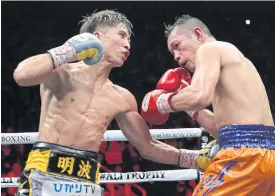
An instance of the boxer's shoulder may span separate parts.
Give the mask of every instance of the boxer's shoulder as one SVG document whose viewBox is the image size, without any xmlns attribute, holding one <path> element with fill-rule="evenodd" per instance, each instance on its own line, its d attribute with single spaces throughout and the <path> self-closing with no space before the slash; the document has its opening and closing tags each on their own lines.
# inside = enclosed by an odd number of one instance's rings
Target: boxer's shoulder
<svg viewBox="0 0 275 196">
<path fill-rule="evenodd" d="M 127 89 L 122 87 L 118 85 L 112 84 L 114 85 L 112 85 L 116 92 L 127 99 L 130 97 L 134 97 L 132 93 L 128 90 Z"/>
<path fill-rule="evenodd" d="M 236 64 L 240 62 L 244 56 L 236 46 L 228 42 L 218 41 L 214 41 L 212 42 L 208 42 L 204 44 L 199 47 L 196 58 L 201 58 L 199 57 L 205 56 L 206 58 L 210 56 L 215 56 L 221 60 L 221 66 L 223 66 L 229 64 Z M 211 54 L 215 54 L 216 55 L 211 55 Z"/>
<path fill-rule="evenodd" d="M 241 52 L 236 46 L 232 44 L 227 42 L 223 42 L 219 41 L 219 47 L 218 45 L 220 52 L 221 50 L 222 60 L 222 65 L 230 65 L 235 64 L 233 65 L 240 64 L 243 59 L 244 55 Z"/>
<path fill-rule="evenodd" d="M 73 68 L 74 67 L 70 64 L 65 64 L 55 69 L 54 72 L 55 72 L 57 77 L 56 78 L 56 79 L 63 80 L 65 79 L 63 78 L 68 78 L 70 72 L 72 72 Z"/>
<path fill-rule="evenodd" d="M 221 47 L 221 43 L 217 41 L 212 41 L 214 42 L 207 42 L 201 45 L 198 49 L 196 54 L 196 58 L 197 60 L 200 59 L 204 59 L 214 55 L 216 56 L 222 54 L 220 53 Z"/>
<path fill-rule="evenodd" d="M 133 110 L 137 110 L 137 103 L 135 98 L 132 93 L 128 90 L 120 86 L 113 84 L 113 88 L 117 91 L 116 92 L 122 96 L 126 104 L 127 103 L 129 107 L 129 108 Z"/>
<path fill-rule="evenodd" d="M 240 51 L 234 44 L 227 42 L 220 41 L 216 41 L 216 43 L 215 44 L 222 53 L 228 54 L 228 52 L 230 52 L 229 55 L 230 53 L 232 54 L 233 52 L 233 55 L 238 54 L 236 55 L 240 55 L 241 52 Z"/>
<path fill-rule="evenodd" d="M 216 51 L 220 51 L 221 52 L 230 50 L 232 52 L 240 52 L 238 48 L 234 45 L 232 43 L 221 41 L 213 41 L 211 42 L 207 42 L 201 45 L 201 47 L 199 47 L 198 51 L 201 52 L 212 50 L 216 52 Z"/>
<path fill-rule="evenodd" d="M 67 84 L 70 82 L 73 77 L 71 76 L 76 76 L 73 78 L 75 78 L 79 75 L 81 75 L 81 68 L 85 66 L 84 64 L 79 62 L 77 63 L 73 63 L 65 64 L 55 69 L 55 75 L 54 79 L 51 80 L 41 84 L 40 92 L 42 93 L 45 89 L 49 89 L 52 91 L 58 90 L 58 89 L 62 87 L 62 85 Z M 77 73 L 79 74 L 74 74 Z M 81 79 L 81 76 L 80 77 Z"/>
<path fill-rule="evenodd" d="M 65 64 L 55 69 L 54 72 L 55 72 L 54 75 L 51 80 L 47 80 L 46 82 L 41 83 L 40 87 L 43 89 L 53 89 L 57 88 L 57 85 L 59 85 L 61 81 L 69 78 L 69 73 L 72 71 L 73 67 L 71 64 Z"/>
<path fill-rule="evenodd" d="M 76 72 L 82 72 L 82 68 L 86 67 L 88 65 L 86 65 L 82 62 L 77 62 L 75 63 L 71 63 L 65 64 L 56 69 L 56 73 L 57 71 L 59 75 L 64 75 Z"/>
</svg>

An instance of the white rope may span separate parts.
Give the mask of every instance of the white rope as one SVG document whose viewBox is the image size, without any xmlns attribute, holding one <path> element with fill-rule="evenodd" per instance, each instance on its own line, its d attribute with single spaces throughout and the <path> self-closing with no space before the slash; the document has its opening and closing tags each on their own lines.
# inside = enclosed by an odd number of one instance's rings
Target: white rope
<svg viewBox="0 0 275 196">
<path fill-rule="evenodd" d="M 200 174 L 197 170 L 193 169 L 183 169 L 179 170 L 164 170 L 154 171 L 138 172 L 116 173 L 100 173 L 100 183 L 104 184 L 107 183 L 115 184 L 126 183 L 137 183 L 155 181 L 179 181 L 183 180 L 185 181 L 190 180 L 194 180 L 198 179 Z M 13 177 L 9 177 L 11 178 L 1 178 L 1 188 L 14 187 L 18 187 L 19 185 L 19 178 Z"/>
<path fill-rule="evenodd" d="M 160 140 L 161 139 L 167 139 L 184 138 L 188 138 L 201 137 L 202 131 L 202 129 L 198 128 L 180 128 L 178 129 L 151 129 L 150 132 L 153 138 Z M 1 133 L 1 137 L 2 145 L 7 144 L 31 144 L 37 141 L 38 139 L 38 132 L 26 132 L 24 133 Z M 104 133 L 104 135 L 102 141 L 128 141 L 126 137 L 123 134 L 121 130 L 109 130 Z"/>
</svg>

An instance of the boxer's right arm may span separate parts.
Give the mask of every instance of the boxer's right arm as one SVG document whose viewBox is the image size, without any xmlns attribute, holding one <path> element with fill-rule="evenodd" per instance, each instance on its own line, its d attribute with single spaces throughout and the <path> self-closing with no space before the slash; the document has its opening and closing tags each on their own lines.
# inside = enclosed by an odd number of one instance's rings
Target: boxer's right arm
<svg viewBox="0 0 275 196">
<path fill-rule="evenodd" d="M 18 66 L 14 72 L 14 78 L 17 83 L 21 86 L 31 86 L 36 85 L 50 81 L 54 79 L 57 75 L 56 71 L 61 65 L 66 64 L 71 62 L 84 60 L 85 64 L 91 65 L 95 64 L 102 58 L 103 54 L 103 48 L 102 44 L 98 38 L 92 34 L 88 33 L 84 33 L 71 37 L 66 43 L 61 46 L 48 50 L 48 54 L 42 54 L 31 57 L 21 62 Z"/>
<path fill-rule="evenodd" d="M 18 85 L 23 86 L 31 86 L 50 81 L 55 79 L 55 78 L 57 74 L 53 68 L 52 58 L 51 58 L 50 54 L 41 54 L 29 58 L 19 63 L 19 64 L 15 70 L 13 76 Z"/>
</svg>

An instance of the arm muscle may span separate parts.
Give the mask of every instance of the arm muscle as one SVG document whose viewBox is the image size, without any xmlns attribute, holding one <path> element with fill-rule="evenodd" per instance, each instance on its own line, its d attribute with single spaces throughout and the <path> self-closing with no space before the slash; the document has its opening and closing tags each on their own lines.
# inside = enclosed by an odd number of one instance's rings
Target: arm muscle
<svg viewBox="0 0 275 196">
<path fill-rule="evenodd" d="M 221 62 L 221 56 L 219 50 L 217 46 L 211 43 L 207 43 L 199 48 L 197 52 L 196 59 L 196 70 L 194 76 L 193 76 L 191 85 L 185 88 L 171 98 L 171 103 L 174 108 L 179 111 L 191 111 L 200 110 L 206 107 L 211 104 L 214 95 L 215 89 L 219 79 L 220 74 Z"/>
<path fill-rule="evenodd" d="M 172 164 L 176 165 L 180 154 L 179 150 L 171 146 L 156 140 L 152 138 L 148 127 L 142 117 L 138 114 L 137 110 L 136 101 L 134 97 L 129 93 L 125 97 L 129 104 L 131 109 L 127 112 L 122 113 L 117 116 L 116 120 L 123 133 L 129 141 L 129 142 L 133 144 L 144 158 L 161 163 L 168 164 Z"/>
<path fill-rule="evenodd" d="M 53 80 L 56 78 L 57 74 L 55 70 L 54 69 L 51 57 L 49 54 L 40 54 L 42 55 L 38 55 L 28 58 L 20 63 L 14 72 L 14 78 L 17 83 L 21 86 L 31 86 L 36 85 Z"/>
</svg>

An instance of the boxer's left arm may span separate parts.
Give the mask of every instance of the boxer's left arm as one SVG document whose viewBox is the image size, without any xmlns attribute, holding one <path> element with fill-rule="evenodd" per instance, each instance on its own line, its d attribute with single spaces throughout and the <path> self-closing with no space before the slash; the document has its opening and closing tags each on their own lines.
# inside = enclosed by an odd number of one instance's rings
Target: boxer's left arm
<svg viewBox="0 0 275 196">
<path fill-rule="evenodd" d="M 128 111 L 120 113 L 116 118 L 117 121 L 123 133 L 129 141 L 131 143 L 135 146 L 140 153 L 142 157 L 159 163 L 177 165 L 184 168 L 192 168 L 196 169 L 200 168 L 204 169 L 209 164 L 210 160 L 214 155 L 218 149 L 212 145 L 208 146 L 200 151 L 198 150 L 177 149 L 171 146 L 159 141 L 155 140 L 151 135 L 148 127 L 142 117 L 138 114 L 137 109 L 137 104 L 134 96 L 129 92 L 124 93 L 125 100 L 129 105 Z"/>
<path fill-rule="evenodd" d="M 198 114 L 196 120 L 203 129 L 209 133 L 215 138 L 217 139 L 218 137 L 218 129 L 217 127 L 214 113 L 207 109 L 203 109 L 203 110 L 198 111 Z"/>
<path fill-rule="evenodd" d="M 171 106 L 176 110 L 181 111 L 198 111 L 205 108 L 211 104 L 214 95 L 215 89 L 219 79 L 221 66 L 221 54 L 219 49 L 215 43 L 206 43 L 199 48 L 197 52 L 196 59 L 196 70 L 193 76 L 192 80 L 191 85 L 187 87 L 182 90 L 177 94 L 171 97 L 170 102 Z"/>
<path fill-rule="evenodd" d="M 122 94 L 129 107 L 128 112 L 123 112 L 116 116 L 116 120 L 119 126 L 123 133 L 129 141 L 129 142 L 135 146 L 143 158 L 151 160 L 160 163 L 177 165 L 181 154 L 180 150 L 177 149 L 171 146 L 156 140 L 150 134 L 148 126 L 138 112 L 137 105 L 136 101 L 133 95 L 128 91 Z"/>
</svg>

